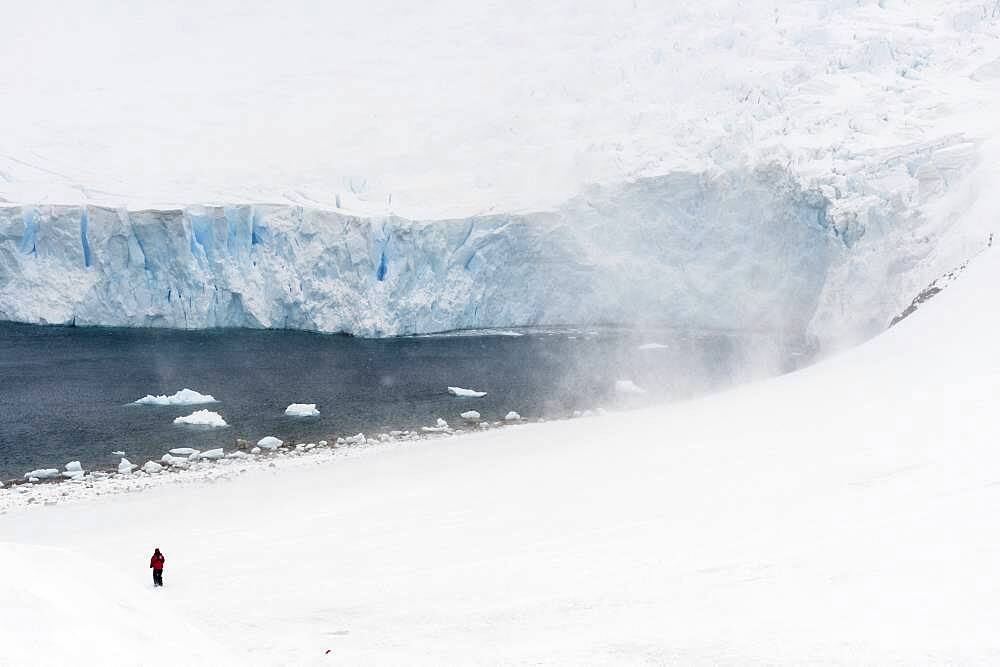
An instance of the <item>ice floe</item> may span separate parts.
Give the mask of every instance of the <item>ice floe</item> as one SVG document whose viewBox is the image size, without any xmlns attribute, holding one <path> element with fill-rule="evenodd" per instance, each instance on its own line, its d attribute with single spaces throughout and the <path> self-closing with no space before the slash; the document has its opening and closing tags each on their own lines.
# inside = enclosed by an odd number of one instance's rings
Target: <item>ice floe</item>
<svg viewBox="0 0 1000 667">
<path fill-rule="evenodd" d="M 283 441 L 273 436 L 267 436 L 260 439 L 257 443 L 257 448 L 272 450 L 276 450 L 284 444 Z"/>
<path fill-rule="evenodd" d="M 463 420 L 471 422 L 478 422 L 481 418 L 481 414 L 477 411 L 472 410 L 461 413 L 460 415 Z"/>
<path fill-rule="evenodd" d="M 168 406 L 180 406 L 204 404 L 218 402 L 213 396 L 205 394 L 186 388 L 184 388 L 171 395 L 148 395 L 135 401 L 134 404 L 141 405 Z"/>
<path fill-rule="evenodd" d="M 285 415 L 296 417 L 312 417 L 320 415 L 320 411 L 316 408 L 316 404 L 292 403 L 285 410 Z"/>
<path fill-rule="evenodd" d="M 139 466 L 131 463 L 128 459 L 123 457 L 119 463 L 118 468 L 119 474 L 129 474 Z"/>
<path fill-rule="evenodd" d="M 656 342 L 643 344 L 638 346 L 638 349 L 643 351 L 668 349 L 670 347 L 665 344 L 657 343 Z"/>
<path fill-rule="evenodd" d="M 467 389 L 459 387 L 449 386 L 447 389 L 448 393 L 457 397 L 469 397 L 476 398 L 486 396 L 488 392 Z"/>
<path fill-rule="evenodd" d="M 228 426 L 222 416 L 215 412 L 203 409 L 194 412 L 189 415 L 175 418 L 173 424 L 185 425 L 204 426 L 212 428 L 224 427 Z"/>
<path fill-rule="evenodd" d="M 221 448 L 217 448 L 201 452 L 200 456 L 202 459 L 215 460 L 220 459 L 224 457 L 224 450 Z"/>
<path fill-rule="evenodd" d="M 510 411 L 505 415 L 504 420 L 508 422 L 519 421 L 522 419 L 521 415 L 515 411 Z"/>
<path fill-rule="evenodd" d="M 615 391 L 620 394 L 630 394 L 634 395 L 645 394 L 647 391 L 636 385 L 632 380 L 624 379 L 615 381 Z"/>
<path fill-rule="evenodd" d="M 24 478 L 30 480 L 33 478 L 38 480 L 47 479 L 52 479 L 60 476 L 60 471 L 57 469 L 37 469 L 24 474 Z"/>
</svg>

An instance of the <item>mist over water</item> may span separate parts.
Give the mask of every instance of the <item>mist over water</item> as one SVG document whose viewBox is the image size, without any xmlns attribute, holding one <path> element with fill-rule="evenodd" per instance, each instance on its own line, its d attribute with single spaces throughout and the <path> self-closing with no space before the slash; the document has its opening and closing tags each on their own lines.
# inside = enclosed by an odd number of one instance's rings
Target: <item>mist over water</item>
<svg viewBox="0 0 1000 667">
<path fill-rule="evenodd" d="M 19 478 L 34 467 L 61 467 L 70 460 L 81 460 L 85 468 L 108 467 L 118 461 L 110 452 L 123 449 L 134 463 L 160 458 L 170 447 L 231 448 L 238 437 L 254 441 L 268 434 L 292 441 L 332 440 L 364 431 L 367 435 L 431 425 L 438 416 L 461 428 L 459 413 L 473 408 L 492 422 L 514 409 L 526 419 L 569 417 L 576 411 L 624 408 L 686 398 L 754 378 L 790 370 L 801 352 L 782 340 L 767 335 L 602 328 L 532 329 L 474 332 L 404 338 L 366 339 L 294 331 L 122 329 L 50 327 L 0 323 L 0 478 Z M 185 387 L 215 396 L 218 404 L 164 407 L 131 405 L 146 394 L 171 394 Z M 219 412 L 231 426 L 209 430 L 173 425 L 173 418 L 204 408 Z M 284 416 L 284 408 L 292 402 L 317 404 L 321 417 L 305 419 Z M 448 385 L 489 392 L 480 399 L 458 399 L 445 393 Z M 630 380 L 647 392 L 638 396 L 615 391 L 617 380 Z"/>
</svg>

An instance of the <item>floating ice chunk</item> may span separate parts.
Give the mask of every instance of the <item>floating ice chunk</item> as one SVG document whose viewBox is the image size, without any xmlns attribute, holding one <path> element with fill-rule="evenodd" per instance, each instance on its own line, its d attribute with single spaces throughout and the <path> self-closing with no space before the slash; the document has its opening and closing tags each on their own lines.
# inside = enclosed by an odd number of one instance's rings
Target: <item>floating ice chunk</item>
<svg viewBox="0 0 1000 667">
<path fill-rule="evenodd" d="M 432 427 L 421 427 L 421 432 L 432 433 L 440 433 L 449 431 L 450 427 L 447 421 L 441 418 L 436 418 L 436 425 Z M 392 432 L 393 435 L 400 435 L 404 432 Z"/>
<path fill-rule="evenodd" d="M 514 421 L 521 421 L 521 416 L 518 412 L 514 411 L 509 411 L 504 418 L 504 420 L 509 422 Z"/>
<path fill-rule="evenodd" d="M 478 391 L 457 387 L 449 386 L 447 389 L 448 393 L 454 396 L 461 397 L 482 397 L 488 394 L 486 392 Z"/>
<path fill-rule="evenodd" d="M 82 464 L 78 461 L 71 461 L 65 465 L 65 470 L 68 472 L 82 472 Z"/>
<path fill-rule="evenodd" d="M 131 463 L 128 459 L 123 457 L 119 463 L 118 468 L 119 474 L 129 474 L 139 466 Z"/>
<path fill-rule="evenodd" d="M 320 411 L 316 408 L 316 404 L 312 404 L 292 403 L 285 410 L 285 415 L 296 417 L 312 417 L 320 415 Z"/>
<path fill-rule="evenodd" d="M 472 422 L 478 422 L 481 418 L 481 414 L 477 411 L 472 410 L 461 413 L 461 418 L 467 421 Z"/>
<path fill-rule="evenodd" d="M 245 458 L 249 458 L 249 454 L 243 451 L 239 450 L 234 451 L 229 453 L 225 455 L 226 458 L 235 459 Z"/>
<path fill-rule="evenodd" d="M 113 450 L 112 455 L 120 457 L 124 457 L 125 455 L 125 451 L 121 450 L 123 451 L 114 451 Z"/>
<path fill-rule="evenodd" d="M 186 388 L 185 388 L 172 395 L 148 395 L 135 401 L 134 404 L 143 405 L 168 406 L 179 406 L 205 404 L 218 402 L 213 396 L 205 394 Z"/>
<path fill-rule="evenodd" d="M 174 456 L 170 454 L 165 454 L 160 460 L 162 464 L 172 466 L 170 467 L 187 468 L 189 465 L 189 459 L 185 457 Z"/>
<path fill-rule="evenodd" d="M 257 447 L 262 449 L 275 450 L 283 445 L 283 441 L 273 436 L 267 436 L 257 441 Z"/>
<path fill-rule="evenodd" d="M 359 433 L 354 436 L 344 438 L 344 444 L 365 444 L 366 440 L 364 433 Z"/>
<path fill-rule="evenodd" d="M 62 472 L 62 476 L 67 479 L 72 480 L 82 480 L 85 475 L 84 471 L 80 470 L 78 471 L 66 471 Z"/>
<path fill-rule="evenodd" d="M 664 344 L 652 342 L 644 344 L 638 346 L 638 349 L 643 351 L 668 349 L 670 347 Z"/>
<path fill-rule="evenodd" d="M 328 445 L 328 441 L 324 440 L 320 440 L 317 444 L 321 447 L 325 447 Z"/>
<path fill-rule="evenodd" d="M 169 450 L 169 454 L 180 456 L 189 456 L 196 453 L 200 451 L 193 448 L 187 447 L 181 447 Z"/>
<path fill-rule="evenodd" d="M 38 480 L 55 478 L 60 476 L 60 471 L 57 469 L 37 469 L 25 474 L 24 478 L 28 479 L 35 478 Z"/>
<path fill-rule="evenodd" d="M 207 410 L 198 410 L 189 415 L 175 418 L 173 423 L 183 425 L 187 425 L 204 426 L 212 428 L 224 427 L 228 426 L 224 419 L 218 413 Z"/>
<path fill-rule="evenodd" d="M 636 395 L 641 394 L 645 394 L 647 391 L 638 386 L 631 380 L 625 380 L 617 380 L 615 383 L 615 391 L 620 394 L 631 394 Z"/>
<path fill-rule="evenodd" d="M 218 448 L 201 452 L 200 457 L 204 459 L 215 460 L 220 459 L 224 457 L 224 452 L 223 448 Z"/>
<path fill-rule="evenodd" d="M 142 466 L 142 470 L 148 474 L 153 474 L 161 472 L 164 468 L 161 464 L 154 461 L 148 461 Z"/>
<path fill-rule="evenodd" d="M 252 448 L 251 447 L 250 453 L 255 455 L 261 453 L 261 447 L 257 446 L 256 446 Z"/>
</svg>

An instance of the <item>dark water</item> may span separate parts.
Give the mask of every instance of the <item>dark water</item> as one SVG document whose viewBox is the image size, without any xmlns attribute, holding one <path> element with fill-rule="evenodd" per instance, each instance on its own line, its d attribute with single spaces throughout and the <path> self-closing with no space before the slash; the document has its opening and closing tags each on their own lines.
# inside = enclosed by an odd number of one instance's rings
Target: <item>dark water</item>
<svg viewBox="0 0 1000 667">
<path fill-rule="evenodd" d="M 789 358 L 780 343 L 721 335 L 642 334 L 613 330 L 522 331 L 520 335 L 462 335 L 374 340 L 300 332 L 241 330 L 190 331 L 46 327 L 0 323 L 0 479 L 19 478 L 34 467 L 59 467 L 78 458 L 87 470 L 117 463 L 113 450 L 123 450 L 138 465 L 175 447 L 230 448 L 238 437 L 255 441 L 268 434 L 296 442 L 432 425 L 439 416 L 458 426 L 460 412 L 473 408 L 494 421 L 514 409 L 528 419 L 565 417 L 578 410 L 679 398 L 729 384 L 750 374 L 780 370 L 751 363 L 765 347 L 769 358 Z M 185 387 L 214 396 L 220 403 L 202 406 L 155 407 L 129 405 L 146 394 L 171 394 Z M 173 418 L 204 408 L 219 412 L 231 426 L 208 430 L 173 425 Z M 292 402 L 317 403 L 321 417 L 308 419 L 285 417 L 284 408 Z M 628 398 L 615 395 L 614 380 L 628 378 L 650 391 L 646 397 Z M 445 393 L 449 384 L 490 392 L 482 399 L 458 399 Z M 642 351 L 637 346 L 651 340 L 670 344 L 668 350 Z"/>
</svg>

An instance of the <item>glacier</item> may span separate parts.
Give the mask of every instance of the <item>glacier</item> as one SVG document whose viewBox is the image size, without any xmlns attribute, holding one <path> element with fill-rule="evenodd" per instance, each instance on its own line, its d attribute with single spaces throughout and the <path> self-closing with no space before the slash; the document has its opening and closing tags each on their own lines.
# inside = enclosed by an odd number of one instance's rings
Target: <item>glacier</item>
<svg viewBox="0 0 1000 667">
<path fill-rule="evenodd" d="M 283 205 L 197 206 L 167 210 L 129 210 L 98 206 L 9 206 L 0 208 L 0 318 L 25 323 L 193 328 L 230 327 L 289 328 L 377 336 L 424 333 L 458 329 L 563 324 L 629 323 L 723 330 L 777 331 L 790 336 L 803 336 L 817 306 L 830 264 L 843 243 L 827 218 L 827 199 L 817 191 L 805 189 L 780 168 L 735 171 L 717 176 L 688 173 L 645 179 L 615 187 L 595 186 L 551 211 L 476 216 L 442 221 L 410 220 L 395 216 L 357 217 L 334 211 Z"/>
<path fill-rule="evenodd" d="M 51 6 L 19 5 L 11 24 L 46 25 L 46 41 L 27 29 L 0 39 L 0 80 L 5 81 L 7 132 L 0 142 L 0 318 L 25 322 L 115 326 L 291 328 L 378 336 L 541 324 L 627 323 L 771 333 L 841 348 L 880 332 L 929 284 L 975 255 L 993 230 L 988 217 L 969 221 L 963 212 L 993 183 L 972 173 L 995 158 L 1000 5 L 997 0 L 862 2 L 803 0 L 744 3 L 716 0 L 685 6 L 639 1 L 628 7 L 560 0 L 543 12 L 527 0 L 496 5 L 448 0 L 407 13 L 388 0 L 345 9 L 320 3 L 298 16 L 259 1 L 247 13 L 211 3 L 196 10 L 211 36 L 175 22 L 172 8 L 143 11 L 62 0 L 54 23 Z M 106 20 L 77 29 L 99 9 Z"/>
</svg>

